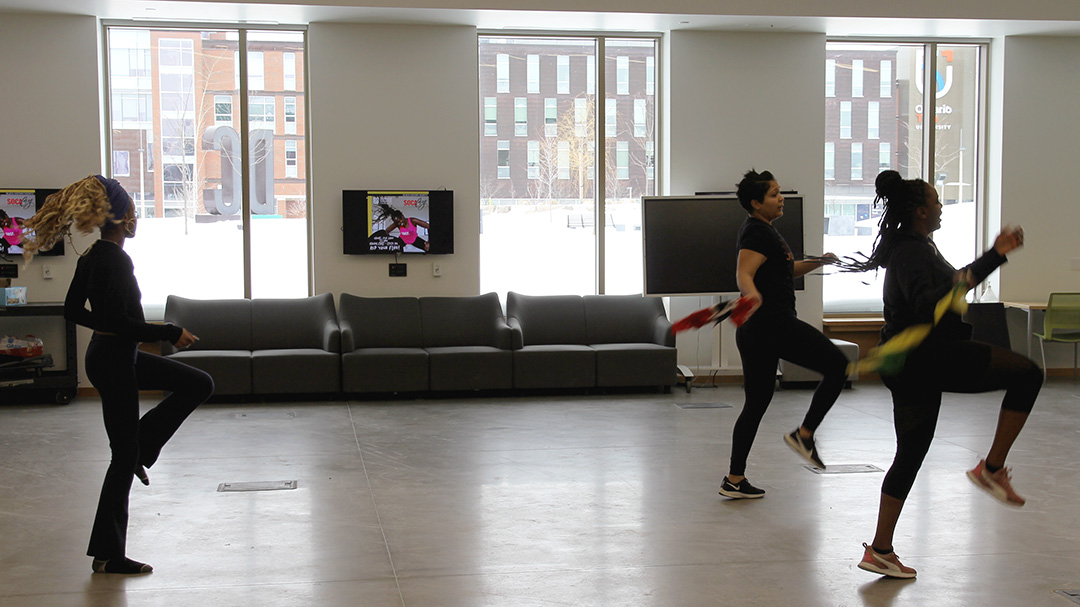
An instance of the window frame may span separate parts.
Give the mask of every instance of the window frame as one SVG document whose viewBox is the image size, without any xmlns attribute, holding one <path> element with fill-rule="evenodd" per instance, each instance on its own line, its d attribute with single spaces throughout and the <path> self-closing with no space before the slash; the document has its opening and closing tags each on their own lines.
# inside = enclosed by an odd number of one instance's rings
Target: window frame
<svg viewBox="0 0 1080 607">
<path fill-rule="evenodd" d="M 560 99 L 571 94 L 572 87 L 562 84 L 581 84 L 576 78 L 585 77 L 584 94 L 596 100 L 592 115 L 582 120 L 574 120 L 575 131 L 584 123 L 591 122 L 596 125 L 596 132 L 584 142 L 591 162 L 584 169 L 586 179 L 602 192 L 608 192 L 606 180 L 615 180 L 617 139 L 620 115 L 617 107 L 616 74 L 611 74 L 610 86 L 607 80 L 606 70 L 616 70 L 615 50 L 609 57 L 605 45 L 609 40 L 614 44 L 624 40 L 649 40 L 653 42 L 652 56 L 644 62 L 645 87 L 655 99 L 646 119 L 651 124 L 646 130 L 652 139 L 645 143 L 637 142 L 638 149 L 644 149 L 644 173 L 656 195 L 663 192 L 662 176 L 656 167 L 662 166 L 663 140 L 662 120 L 664 102 L 661 95 L 663 76 L 663 34 L 658 32 L 606 32 L 602 34 L 565 31 L 546 31 L 508 32 L 501 30 L 478 30 L 478 43 L 485 38 L 558 39 L 594 40 L 597 51 L 583 57 L 553 53 L 548 57 L 555 57 L 554 65 L 541 63 L 554 68 L 555 95 Z M 606 259 L 605 230 L 599 229 L 594 231 L 595 245 L 595 294 L 605 294 Z M 565 151 L 555 149 L 559 178 L 569 177 Z M 581 100 L 559 102 L 558 108 L 571 112 L 575 118 Z M 596 212 L 603 216 L 605 205 L 609 200 L 607 194 L 592 197 L 596 205 Z M 632 114 L 628 105 L 624 110 L 626 136 L 633 134 Z M 608 111 L 615 115 L 614 128 L 608 128 Z M 479 96 L 482 101 L 488 90 L 481 90 Z M 632 159 L 631 168 L 638 167 L 638 161 Z M 584 75 L 578 62 L 585 63 Z M 612 66 L 604 65 L 610 60 Z"/>
<path fill-rule="evenodd" d="M 977 96 L 973 107 L 975 131 L 973 137 L 975 150 L 972 155 L 975 218 L 972 227 L 975 232 L 973 256 L 987 247 L 993 237 L 989 232 L 986 163 L 988 122 L 989 118 L 988 79 L 991 72 L 992 40 L 983 38 L 963 39 L 929 37 L 917 38 L 897 38 L 829 37 L 826 44 L 839 43 L 877 45 L 918 45 L 922 47 L 923 58 L 927 62 L 922 76 L 929 85 L 930 75 L 936 73 L 939 47 L 973 47 L 977 49 L 975 79 L 973 95 Z M 927 129 L 922 131 L 919 177 L 935 186 L 934 172 L 926 167 L 933 167 L 939 152 L 936 148 L 936 129 Z M 878 65 L 879 80 L 876 87 L 871 84 L 870 97 L 877 93 L 879 99 L 895 99 L 897 62 L 883 59 Z M 896 159 L 897 152 L 888 141 L 879 141 L 876 152 L 878 171 L 897 168 Z M 928 124 L 936 124 L 937 103 L 928 101 L 934 98 L 935 92 L 930 86 L 922 86 L 922 105 L 925 109 L 922 119 Z M 826 318 L 850 315 L 880 314 L 880 308 L 874 309 L 833 308 L 823 297 L 823 310 Z M 864 148 L 863 159 L 864 166 L 868 151 Z M 982 288 L 986 288 L 994 280 L 993 276 Z M 887 154 L 888 164 L 881 162 Z M 867 90 L 865 81 L 863 91 L 865 97 Z M 833 97 L 826 89 L 826 98 Z M 823 181 L 828 185 L 827 177 Z"/>
<path fill-rule="evenodd" d="M 298 109 L 296 96 L 288 95 L 283 96 L 283 112 L 284 134 L 289 135 L 296 135 L 297 131 Z"/>
<path fill-rule="evenodd" d="M 289 52 L 287 51 L 282 53 L 283 87 L 284 91 L 296 91 L 296 65 L 295 52 Z"/>
<path fill-rule="evenodd" d="M 880 101 L 868 101 L 867 106 L 867 139 L 871 139 L 875 140 L 880 139 Z"/>
<path fill-rule="evenodd" d="M 514 133 L 515 137 L 524 137 L 528 136 L 528 101 L 526 97 L 514 97 L 514 122 L 515 126 Z"/>
<path fill-rule="evenodd" d="M 231 94 L 215 94 L 214 99 L 214 126 L 232 126 L 234 123 L 233 114 L 235 105 Z M 225 118 L 226 114 L 219 111 L 219 107 L 228 104 L 227 119 Z"/>
<path fill-rule="evenodd" d="M 306 66 L 309 49 L 308 25 L 298 24 L 193 23 L 164 21 L 147 24 L 133 20 L 103 19 L 99 23 L 100 54 L 104 58 L 100 75 L 104 101 L 102 116 L 106 132 L 110 131 L 113 120 L 111 103 L 112 89 L 110 67 L 109 31 L 113 28 L 140 31 L 169 30 L 198 32 L 206 30 L 235 32 L 238 36 L 238 51 L 233 58 L 235 89 L 240 92 L 239 115 L 235 121 L 243 124 L 247 122 L 247 97 L 260 90 L 252 87 L 249 74 L 246 89 L 239 86 L 241 71 L 247 72 L 248 57 L 241 59 L 239 49 L 249 49 L 248 33 L 254 32 L 279 31 L 299 34 L 301 38 L 304 67 L 301 81 L 305 92 L 310 73 Z M 241 199 L 244 298 L 252 298 L 252 255 L 250 202 L 250 189 L 242 188 Z M 307 273 L 306 296 L 313 296 L 315 278 L 313 248 L 314 244 L 311 205 L 311 183 L 305 176 L 304 201 L 308 209 L 305 215 L 307 244 L 305 251 Z M 154 157 L 154 128 L 147 126 L 147 160 L 146 172 L 153 173 L 161 169 L 164 184 L 164 167 L 178 164 L 174 159 Z M 145 305 L 149 320 L 159 319 L 164 311 L 164 303 Z M 305 164 L 310 158 L 310 137 L 306 131 L 302 136 L 304 140 L 303 155 Z M 105 137 L 103 148 L 105 158 L 112 158 L 113 144 L 111 137 Z M 138 195 L 137 206 L 154 205 L 153 191 L 147 199 Z M 304 111 L 306 124 L 307 102 L 297 112 Z M 163 195 L 162 209 L 169 207 Z M 250 150 L 243 150 L 245 159 Z"/>
<path fill-rule="evenodd" d="M 299 151 L 297 139 L 286 139 L 284 142 L 284 153 L 285 171 L 284 178 L 299 178 L 299 171 L 298 167 Z"/>
</svg>

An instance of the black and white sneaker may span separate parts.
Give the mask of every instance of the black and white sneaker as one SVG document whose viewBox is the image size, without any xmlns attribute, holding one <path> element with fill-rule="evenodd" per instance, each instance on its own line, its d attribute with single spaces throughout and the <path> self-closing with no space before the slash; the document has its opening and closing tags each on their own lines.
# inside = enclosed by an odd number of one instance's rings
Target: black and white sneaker
<svg viewBox="0 0 1080 607">
<path fill-rule="evenodd" d="M 822 470 L 826 470 L 826 466 L 817 454 L 813 436 L 804 440 L 800 435 L 797 429 L 783 437 L 789 447 L 814 466 Z"/>
<path fill-rule="evenodd" d="M 755 487 L 745 478 L 737 484 L 731 482 L 725 475 L 720 489 L 719 494 L 734 499 L 744 499 L 761 498 L 765 496 L 765 491 Z"/>
</svg>

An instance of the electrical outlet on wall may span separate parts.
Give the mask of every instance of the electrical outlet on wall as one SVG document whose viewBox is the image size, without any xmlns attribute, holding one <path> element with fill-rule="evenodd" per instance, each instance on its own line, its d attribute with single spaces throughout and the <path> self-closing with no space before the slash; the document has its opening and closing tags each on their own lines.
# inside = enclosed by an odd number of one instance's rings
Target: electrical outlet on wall
<svg viewBox="0 0 1080 607">
<path fill-rule="evenodd" d="M 437 262 L 432 264 L 432 275 L 435 277 L 442 277 L 441 265 Z"/>
<path fill-rule="evenodd" d="M 51 265 L 42 265 L 42 274 L 44 279 L 53 279 L 53 269 Z"/>
</svg>

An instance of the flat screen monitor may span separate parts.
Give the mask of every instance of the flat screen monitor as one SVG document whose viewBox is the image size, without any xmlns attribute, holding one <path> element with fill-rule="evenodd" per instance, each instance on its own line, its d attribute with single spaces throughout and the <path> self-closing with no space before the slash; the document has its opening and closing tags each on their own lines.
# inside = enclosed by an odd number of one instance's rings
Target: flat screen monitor
<svg viewBox="0 0 1080 607">
<path fill-rule="evenodd" d="M 644 291 L 646 295 L 660 296 L 709 295 L 739 292 L 735 276 L 738 254 L 736 247 L 738 232 L 748 215 L 733 194 L 642 197 Z M 785 194 L 784 215 L 772 223 L 784 238 L 796 260 L 804 256 L 802 196 Z M 803 279 L 795 280 L 796 289 L 803 289 Z"/>
<path fill-rule="evenodd" d="M 0 188 L 0 224 L 3 224 L 3 234 L 0 238 L 0 255 L 20 255 L 24 252 L 19 243 L 23 241 L 22 226 L 23 221 L 34 215 L 44 204 L 48 196 L 59 191 L 58 189 L 40 188 Z M 40 251 L 37 255 L 50 256 L 64 255 L 64 243 L 61 239 L 49 251 Z"/>
<path fill-rule="evenodd" d="M 450 254 L 454 252 L 453 190 L 343 190 L 342 196 L 343 253 L 350 255 L 389 254 Z"/>
</svg>

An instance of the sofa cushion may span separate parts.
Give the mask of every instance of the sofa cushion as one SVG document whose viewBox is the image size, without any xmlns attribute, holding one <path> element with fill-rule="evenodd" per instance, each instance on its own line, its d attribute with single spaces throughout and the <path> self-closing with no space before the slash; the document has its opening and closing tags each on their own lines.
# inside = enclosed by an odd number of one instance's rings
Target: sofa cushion
<svg viewBox="0 0 1080 607">
<path fill-rule="evenodd" d="M 676 349 L 651 343 L 621 343 L 617 344 L 596 344 L 592 346 L 596 351 L 597 387 L 648 386 L 671 386 L 676 382 L 677 353 Z"/>
<path fill-rule="evenodd" d="M 527 346 L 513 351 L 514 369 L 514 387 L 519 389 L 546 388 L 590 388 L 596 386 L 596 351 L 588 346 L 568 344 L 558 345 L 537 345 Z"/>
<path fill-rule="evenodd" d="M 298 349 L 279 348 L 268 350 L 254 350 L 251 355 L 251 372 L 252 392 L 256 394 L 320 393 L 336 393 L 340 391 L 341 382 L 340 367 L 340 354 L 314 348 Z"/>
<path fill-rule="evenodd" d="M 208 373 L 214 379 L 214 395 L 233 395 L 248 394 L 252 393 L 251 354 L 249 350 L 222 350 L 212 351 L 187 349 L 170 354 L 169 358 L 184 363 Z"/>
<path fill-rule="evenodd" d="M 252 318 L 251 301 L 246 299 L 199 300 L 169 295 L 166 302 L 164 321 L 183 327 L 200 339 L 184 351 L 252 350 L 251 324 Z M 171 344 L 162 343 L 162 353 L 168 355 L 178 351 Z"/>
<path fill-rule="evenodd" d="M 423 344 L 425 348 L 437 347 L 480 346 L 509 350 L 511 346 L 510 328 L 505 321 L 498 295 L 493 292 L 484 295 L 459 297 L 423 297 L 419 299 L 422 323 Z"/>
<path fill-rule="evenodd" d="M 430 389 L 440 391 L 510 389 L 513 385 L 513 354 L 512 350 L 483 346 L 453 346 L 451 347 L 433 347 L 425 348 L 429 355 Z"/>
<path fill-rule="evenodd" d="M 287 349 L 318 349 L 335 353 L 340 351 L 340 334 L 337 324 L 337 316 L 333 298 L 330 293 L 324 293 L 316 296 L 296 299 L 255 299 L 251 301 L 251 350 Z"/>
<path fill-rule="evenodd" d="M 428 353 L 422 348 L 407 348 L 381 347 L 379 348 L 360 348 L 342 354 L 342 390 L 348 393 L 373 392 L 403 392 L 426 391 L 429 386 L 429 374 Z"/>
<path fill-rule="evenodd" d="M 661 298 L 655 297 L 643 297 L 639 295 L 590 295 L 583 298 L 585 312 L 587 335 L 587 344 L 630 343 L 651 343 L 661 345 L 674 346 L 674 340 Z"/>
<path fill-rule="evenodd" d="M 409 348 L 422 348 L 421 316 L 419 300 L 414 297 L 360 297 L 342 292 L 339 299 L 338 316 L 343 325 L 347 324 L 351 330 L 351 349 L 392 347 Z"/>
<path fill-rule="evenodd" d="M 507 296 L 507 316 L 508 324 L 518 327 L 521 332 L 523 346 L 558 344 L 574 344 L 583 345 L 587 343 L 585 308 L 581 296 L 574 295 L 556 296 L 532 296 L 509 292 Z"/>
</svg>

